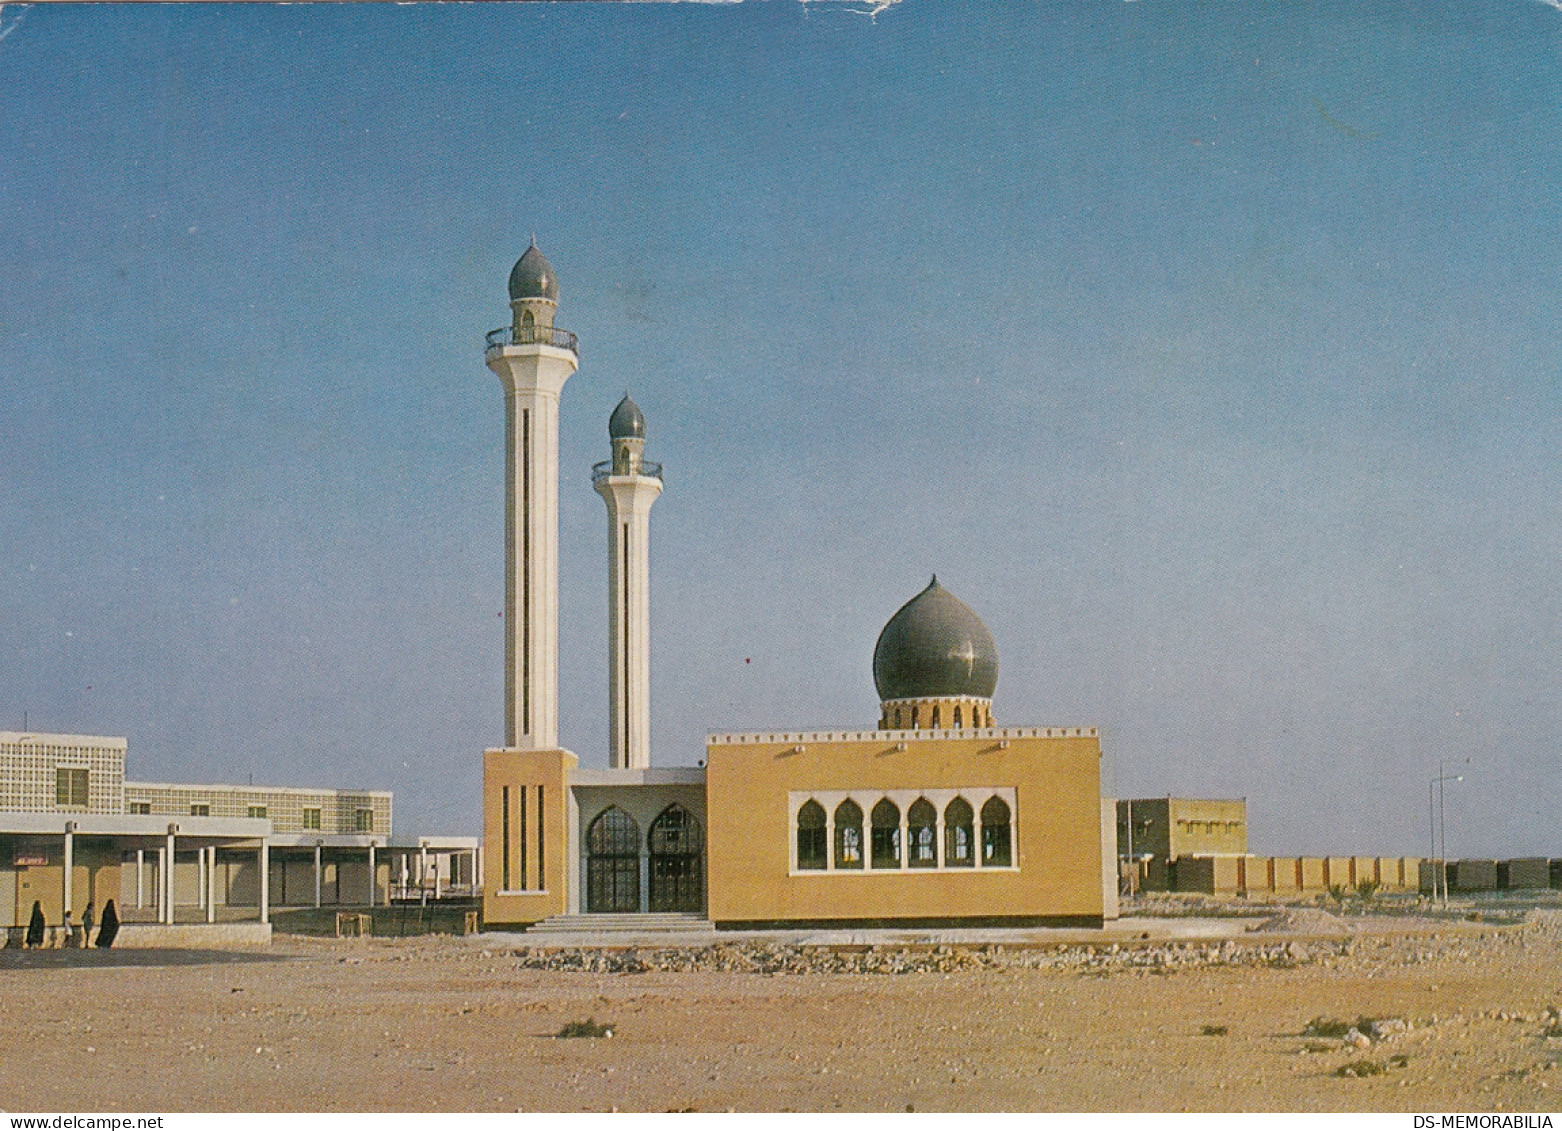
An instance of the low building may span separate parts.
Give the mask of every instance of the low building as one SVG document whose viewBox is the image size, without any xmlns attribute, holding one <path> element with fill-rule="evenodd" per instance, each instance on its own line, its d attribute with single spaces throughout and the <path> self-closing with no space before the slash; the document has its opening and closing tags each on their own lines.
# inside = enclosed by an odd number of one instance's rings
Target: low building
<svg viewBox="0 0 1562 1131">
<path fill-rule="evenodd" d="M 1246 799 L 1192 799 L 1167 796 L 1116 801 L 1116 842 L 1120 873 L 1125 891 L 1159 891 L 1180 890 L 1175 875 L 1176 862 L 1183 857 L 1207 856 L 1232 858 L 1248 854 Z"/>
<path fill-rule="evenodd" d="M 0 732 L 0 927 L 25 926 L 36 901 L 50 927 L 78 918 L 89 901 L 100 910 L 110 898 L 126 922 L 184 923 L 244 919 L 267 923 L 272 908 L 287 906 L 380 906 L 395 898 L 422 899 L 475 894 L 480 882 L 480 853 L 476 838 L 395 838 L 392 833 L 393 797 L 390 791 L 126 782 L 127 740 L 122 737 Z"/>
</svg>

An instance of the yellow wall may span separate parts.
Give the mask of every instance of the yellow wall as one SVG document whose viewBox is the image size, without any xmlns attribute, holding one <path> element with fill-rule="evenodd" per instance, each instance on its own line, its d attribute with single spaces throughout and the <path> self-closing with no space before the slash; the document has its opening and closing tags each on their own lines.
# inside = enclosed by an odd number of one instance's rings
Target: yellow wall
<svg viewBox="0 0 1562 1131">
<path fill-rule="evenodd" d="M 567 783 L 579 760 L 567 750 L 526 751 L 513 749 L 489 749 L 484 754 L 484 872 L 483 917 L 486 924 L 530 924 L 564 911 L 566 907 L 566 872 L 569 841 Z M 510 788 L 509 890 L 505 890 L 504 787 Z M 526 796 L 525 865 L 521 867 L 519 797 L 523 788 Z M 538 822 L 537 788 L 543 789 L 542 826 Z"/>
<path fill-rule="evenodd" d="M 1099 921 L 1103 917 L 1102 832 L 1098 737 L 1083 729 L 1054 737 L 923 737 L 902 732 L 832 739 L 805 734 L 792 741 L 711 742 L 707 759 L 709 916 L 719 923 L 983 919 Z M 1015 790 L 1011 826 L 1015 868 L 789 873 L 793 840 L 789 793 L 814 791 L 969 790 L 1006 787 Z"/>
<path fill-rule="evenodd" d="M 14 899 L 0 909 L 1 926 L 26 926 L 34 900 L 41 902 L 47 924 L 52 927 L 62 923 L 64 910 L 63 839 L 58 837 L 44 838 L 19 838 L 3 846 L 5 867 L 15 878 L 5 886 L 14 889 Z M 72 920 L 78 923 L 88 901 L 94 901 L 95 916 L 100 917 L 107 899 L 119 900 L 119 855 L 111 846 L 78 838 L 73 846 L 72 886 Z M 41 865 L 14 865 L 17 852 L 29 856 L 46 857 L 48 862 Z"/>
</svg>

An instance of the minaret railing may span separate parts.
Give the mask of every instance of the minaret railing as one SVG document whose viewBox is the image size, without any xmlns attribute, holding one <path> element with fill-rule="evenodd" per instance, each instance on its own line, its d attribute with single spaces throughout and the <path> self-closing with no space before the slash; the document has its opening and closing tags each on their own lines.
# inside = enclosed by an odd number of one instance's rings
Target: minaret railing
<svg viewBox="0 0 1562 1131">
<path fill-rule="evenodd" d="M 633 472 L 619 473 L 614 471 L 614 461 L 609 460 L 594 464 L 592 468 L 592 481 L 594 485 L 616 475 L 629 474 L 645 477 L 654 478 L 660 480 L 663 476 L 662 465 L 657 462 L 641 460 Z"/>
<path fill-rule="evenodd" d="M 524 327 L 504 326 L 488 332 L 485 337 L 486 350 L 490 351 L 512 345 L 530 345 L 539 344 L 567 350 L 579 356 L 578 340 L 575 333 L 556 327 L 542 327 L 530 326 Z"/>
</svg>

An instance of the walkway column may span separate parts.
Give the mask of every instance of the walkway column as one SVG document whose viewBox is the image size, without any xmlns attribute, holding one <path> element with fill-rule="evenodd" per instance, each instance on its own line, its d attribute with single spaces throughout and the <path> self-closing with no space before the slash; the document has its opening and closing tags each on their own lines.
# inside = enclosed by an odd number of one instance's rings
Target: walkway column
<svg viewBox="0 0 1562 1131">
<path fill-rule="evenodd" d="M 164 905 L 164 922 L 169 925 L 175 924 L 175 885 L 174 878 L 176 854 L 175 841 L 175 832 L 178 826 L 170 824 L 166 838 L 166 854 L 167 866 L 164 879 L 166 894 Z"/>
<path fill-rule="evenodd" d="M 474 862 L 474 883 L 476 891 L 481 891 L 484 883 L 484 853 L 483 848 L 480 844 L 473 852 Z"/>
<path fill-rule="evenodd" d="M 136 851 L 136 905 L 138 909 L 143 909 L 145 905 L 144 870 L 145 862 L 145 850 L 139 847 Z"/>
<path fill-rule="evenodd" d="M 262 837 L 259 852 L 260 887 L 259 896 L 259 922 L 264 923 L 269 923 L 269 853 L 270 848 L 269 837 Z"/>
<path fill-rule="evenodd" d="M 69 918 L 72 910 L 73 888 L 73 843 L 76 824 L 68 821 L 65 825 L 63 844 L 64 874 L 63 891 L 63 910 L 65 918 Z"/>
<path fill-rule="evenodd" d="M 372 910 L 377 904 L 376 855 L 376 847 L 375 842 L 371 840 L 368 848 L 369 892 L 368 904 Z"/>
<path fill-rule="evenodd" d="M 216 846 L 212 845 L 203 850 L 206 860 L 207 897 L 206 912 L 206 922 L 210 924 L 215 922 L 215 880 Z"/>
<path fill-rule="evenodd" d="M 420 861 L 418 874 L 420 901 L 427 902 L 424 896 L 427 877 L 427 843 L 420 843 L 419 850 L 419 857 Z"/>
<path fill-rule="evenodd" d="M 314 905 L 318 910 L 322 905 L 322 844 L 317 841 L 314 850 Z"/>
<path fill-rule="evenodd" d="M 156 881 L 154 893 L 154 908 L 157 913 L 157 922 L 164 922 L 166 899 L 166 848 L 161 846 L 156 850 L 157 856 L 155 864 L 156 873 L 155 877 Z"/>
</svg>

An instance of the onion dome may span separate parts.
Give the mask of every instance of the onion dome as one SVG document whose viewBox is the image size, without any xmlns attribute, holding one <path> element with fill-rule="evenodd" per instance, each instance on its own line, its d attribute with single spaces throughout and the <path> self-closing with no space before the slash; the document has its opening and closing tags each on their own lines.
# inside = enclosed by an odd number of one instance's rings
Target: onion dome
<svg viewBox="0 0 1562 1131">
<path fill-rule="evenodd" d="M 608 431 L 611 440 L 630 439 L 645 439 L 645 421 L 641 411 L 632 399 L 626 394 L 610 416 Z"/>
<path fill-rule="evenodd" d="M 545 299 L 557 303 L 558 295 L 557 281 L 550 263 L 533 243 L 515 264 L 509 278 L 508 288 L 511 300 L 530 299 Z"/>
<path fill-rule="evenodd" d="M 998 658 L 993 638 L 982 620 L 966 605 L 939 584 L 935 575 L 929 586 L 897 611 L 880 633 L 874 652 L 873 673 L 880 700 L 968 697 L 990 700 L 997 684 Z"/>
</svg>

